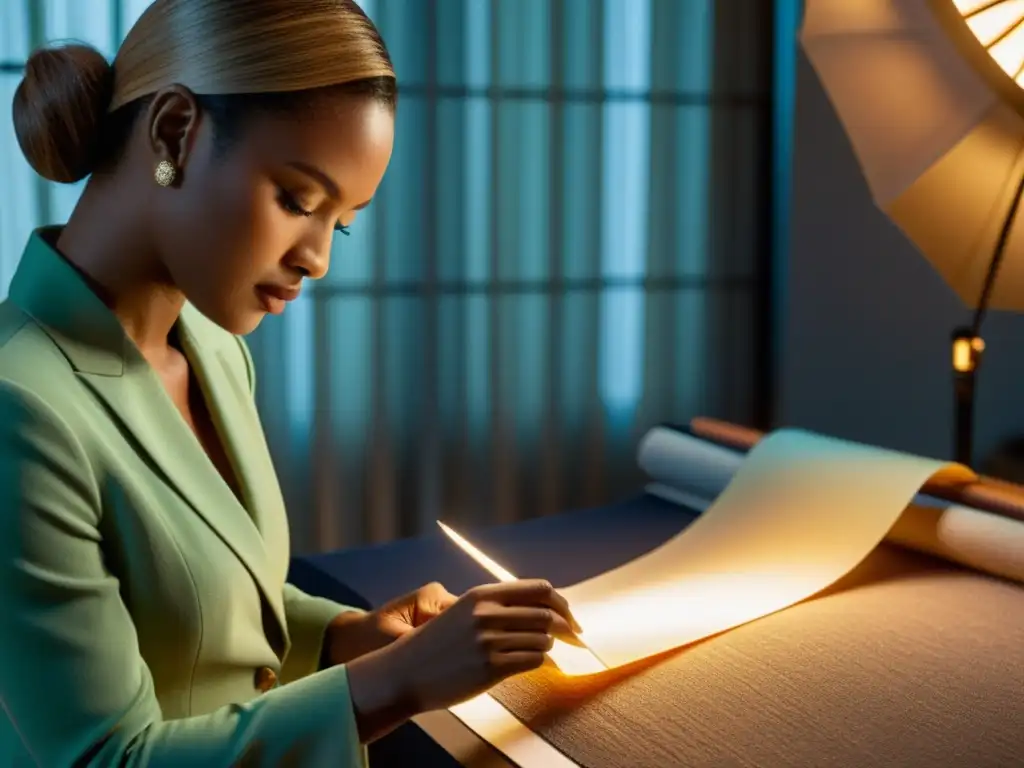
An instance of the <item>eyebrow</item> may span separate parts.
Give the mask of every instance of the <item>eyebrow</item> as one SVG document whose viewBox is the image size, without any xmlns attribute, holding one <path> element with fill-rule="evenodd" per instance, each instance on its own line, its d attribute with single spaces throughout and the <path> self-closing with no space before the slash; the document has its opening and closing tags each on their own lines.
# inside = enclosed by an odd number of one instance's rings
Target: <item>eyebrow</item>
<svg viewBox="0 0 1024 768">
<path fill-rule="evenodd" d="M 290 161 L 288 165 L 313 179 L 322 186 L 329 196 L 336 199 L 340 197 L 340 189 L 337 183 L 328 175 L 316 167 L 300 161 Z"/>
<path fill-rule="evenodd" d="M 301 161 L 291 161 L 288 165 L 313 179 L 323 187 L 329 197 L 340 200 L 341 194 L 339 185 L 328 175 L 316 167 Z M 353 210 L 361 210 L 367 207 L 371 203 L 370 199 L 358 205 L 353 206 Z"/>
</svg>

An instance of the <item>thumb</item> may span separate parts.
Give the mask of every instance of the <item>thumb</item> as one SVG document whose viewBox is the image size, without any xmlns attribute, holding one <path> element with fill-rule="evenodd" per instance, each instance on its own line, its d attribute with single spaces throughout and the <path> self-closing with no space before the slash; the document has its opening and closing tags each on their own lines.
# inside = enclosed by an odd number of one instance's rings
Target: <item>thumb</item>
<svg viewBox="0 0 1024 768">
<path fill-rule="evenodd" d="M 437 616 L 456 602 L 458 598 L 449 592 L 440 583 L 432 583 L 422 588 L 417 592 L 416 607 L 416 625 L 421 623 Z"/>
</svg>

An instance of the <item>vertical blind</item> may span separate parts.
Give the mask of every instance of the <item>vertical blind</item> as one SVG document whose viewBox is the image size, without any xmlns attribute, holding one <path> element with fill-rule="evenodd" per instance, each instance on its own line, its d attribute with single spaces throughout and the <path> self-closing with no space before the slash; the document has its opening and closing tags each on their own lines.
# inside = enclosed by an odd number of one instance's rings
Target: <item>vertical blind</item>
<svg viewBox="0 0 1024 768">
<path fill-rule="evenodd" d="M 768 210 L 771 8 L 748 0 L 361 0 L 392 51 L 400 85 L 396 146 L 391 167 L 373 204 L 333 246 L 331 272 L 281 317 L 269 319 L 249 339 L 257 365 L 260 410 L 289 504 L 296 550 L 314 552 L 430 531 L 438 517 L 466 525 L 509 521 L 607 501 L 635 490 L 641 481 L 633 459 L 638 438 L 653 424 L 707 414 L 749 423 L 764 392 L 764 273 L 770 239 Z M 11 0 L 0 9 L 0 93 L 9 105 L 25 58 L 35 44 L 57 38 L 85 39 L 110 55 L 147 0 Z M 0 291 L 5 291 L 30 229 L 42 223 L 66 221 L 82 186 L 57 186 L 36 180 L 19 153 L 8 118 L 0 129 Z"/>
</svg>

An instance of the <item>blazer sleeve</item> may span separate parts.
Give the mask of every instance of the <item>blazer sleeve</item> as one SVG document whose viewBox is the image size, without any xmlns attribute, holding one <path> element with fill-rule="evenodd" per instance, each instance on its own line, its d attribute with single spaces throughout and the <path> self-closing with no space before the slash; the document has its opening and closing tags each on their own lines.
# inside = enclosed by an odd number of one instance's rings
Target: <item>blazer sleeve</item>
<svg viewBox="0 0 1024 768">
<path fill-rule="evenodd" d="M 104 567 L 99 527 L 100 491 L 84 450 L 64 421 L 38 397 L 13 385 L 0 383 L 0 659 L 0 704 L 36 764 L 46 766 L 146 766 L 150 768 L 178 768 L 183 765 L 220 766 L 364 766 L 366 754 L 359 740 L 344 666 L 333 667 L 266 693 L 250 703 L 225 707 L 207 715 L 172 721 L 163 720 L 150 672 L 139 650 L 134 624 L 120 596 L 118 580 Z"/>
<path fill-rule="evenodd" d="M 340 613 L 363 610 L 337 603 L 327 599 L 308 595 L 291 584 L 284 584 L 284 606 L 291 642 L 291 646 L 282 666 L 281 681 L 286 684 L 301 679 L 319 670 L 327 627 Z"/>
</svg>

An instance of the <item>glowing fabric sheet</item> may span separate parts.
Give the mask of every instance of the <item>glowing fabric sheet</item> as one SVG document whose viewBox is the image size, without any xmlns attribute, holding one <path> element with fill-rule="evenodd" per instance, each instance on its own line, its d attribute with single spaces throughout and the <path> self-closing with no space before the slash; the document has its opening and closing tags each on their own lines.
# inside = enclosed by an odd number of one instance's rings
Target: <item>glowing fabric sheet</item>
<svg viewBox="0 0 1024 768">
<path fill-rule="evenodd" d="M 752 450 L 714 503 L 687 529 L 649 553 L 589 580 L 561 589 L 584 630 L 579 636 L 586 649 L 559 642 L 549 656 L 564 674 L 573 676 L 599 673 L 683 646 L 789 607 L 821 591 L 851 571 L 880 543 L 927 481 L 961 484 L 976 479 L 969 469 L 956 465 L 791 430 L 772 433 Z M 514 577 L 449 528 L 446 533 L 501 581 Z"/>
</svg>

